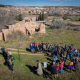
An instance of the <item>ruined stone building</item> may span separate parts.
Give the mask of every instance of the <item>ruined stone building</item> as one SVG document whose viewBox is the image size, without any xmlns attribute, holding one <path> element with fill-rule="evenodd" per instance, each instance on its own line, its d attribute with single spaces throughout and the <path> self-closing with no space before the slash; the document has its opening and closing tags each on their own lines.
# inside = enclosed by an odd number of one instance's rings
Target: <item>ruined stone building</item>
<svg viewBox="0 0 80 80">
<path fill-rule="evenodd" d="M 7 25 L 6 28 L 8 29 L 2 29 L 2 32 L 0 32 L 0 40 L 5 40 L 6 42 L 7 38 L 8 33 L 9 35 L 14 29 L 14 31 L 18 30 L 22 31 L 25 35 L 27 35 L 31 36 L 33 34 L 38 33 L 36 32 L 41 33 L 45 33 L 45 25 L 41 23 L 38 23 L 36 20 L 36 18 L 30 18 L 32 17 L 28 18 L 30 17 L 26 17 L 24 20 L 14 24 L 15 25 Z"/>
</svg>

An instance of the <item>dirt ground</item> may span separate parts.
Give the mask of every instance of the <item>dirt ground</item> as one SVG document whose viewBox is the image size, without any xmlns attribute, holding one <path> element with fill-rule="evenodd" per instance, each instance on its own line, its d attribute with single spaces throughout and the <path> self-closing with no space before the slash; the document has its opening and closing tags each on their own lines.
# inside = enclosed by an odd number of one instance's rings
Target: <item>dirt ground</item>
<svg viewBox="0 0 80 80">
<path fill-rule="evenodd" d="M 71 23 L 75 25 L 80 25 L 80 21 L 66 21 L 67 23 Z"/>
</svg>

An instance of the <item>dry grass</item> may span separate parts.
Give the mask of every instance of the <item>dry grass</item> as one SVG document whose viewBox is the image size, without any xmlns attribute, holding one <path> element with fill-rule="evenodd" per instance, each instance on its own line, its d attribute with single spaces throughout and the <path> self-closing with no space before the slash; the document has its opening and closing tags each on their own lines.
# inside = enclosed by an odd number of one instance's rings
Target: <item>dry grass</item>
<svg viewBox="0 0 80 80">
<path fill-rule="evenodd" d="M 68 45 L 73 43 L 75 46 L 75 47 L 80 48 L 79 44 L 80 46 L 80 31 L 69 30 L 59 29 L 51 29 L 53 30 L 49 29 L 46 29 L 46 34 L 36 34 L 32 36 L 34 37 L 30 38 L 25 38 L 21 39 L 11 40 L 6 42 L 0 41 L 0 46 L 5 46 L 7 49 L 7 47 L 18 48 L 23 48 L 24 49 L 29 48 L 29 45 L 30 43 L 35 41 L 36 43 L 37 41 L 40 42 L 42 41 L 46 43 L 48 41 L 50 43 L 54 44 L 58 44 L 63 45 L 68 44 Z"/>
<path fill-rule="evenodd" d="M 20 55 L 20 63 L 19 60 L 18 54 L 14 54 L 13 56 L 15 57 L 14 64 L 14 66 L 15 74 L 11 74 L 11 73 L 7 67 L 7 65 L 6 67 L 3 63 L 2 65 L 0 61 L 0 80 L 34 80 L 32 79 L 37 80 L 46 80 L 46 78 L 43 78 L 43 75 L 39 76 L 37 76 L 36 71 L 37 63 L 36 65 L 36 60 L 38 60 L 42 63 L 42 67 L 44 71 L 46 70 L 46 71 L 50 76 L 51 78 L 51 72 L 48 70 L 50 69 L 44 69 L 43 64 L 43 62 L 47 62 L 48 64 L 48 68 L 52 62 L 52 57 L 46 56 L 38 56 L 34 55 L 36 56 L 26 55 Z M 75 73 L 73 68 L 72 74 L 69 74 L 69 71 L 71 71 L 65 67 L 65 68 L 62 74 L 60 74 L 60 70 L 58 75 L 60 75 L 54 80 L 72 80 L 70 79 L 75 80 L 80 80 L 80 74 L 79 76 L 80 71 L 80 67 L 78 67 L 78 69 L 76 73 Z M 66 63 L 67 66 L 70 61 L 69 60 L 69 58 Z M 2 60 L 4 64 L 4 57 Z M 52 79 L 50 78 L 47 80 L 51 80 Z M 0 56 L 2 57 L 1 54 Z M 50 56 L 50 53 L 49 54 Z M 79 64 L 80 66 L 80 63 Z"/>
</svg>

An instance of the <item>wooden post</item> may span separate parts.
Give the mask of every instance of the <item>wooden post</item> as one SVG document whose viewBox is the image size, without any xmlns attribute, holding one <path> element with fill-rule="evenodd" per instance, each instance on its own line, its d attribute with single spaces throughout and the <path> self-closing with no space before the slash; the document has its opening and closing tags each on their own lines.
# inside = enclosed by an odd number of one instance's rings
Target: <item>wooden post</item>
<svg viewBox="0 0 80 80">
<path fill-rule="evenodd" d="M 18 50 L 19 61 L 20 63 L 20 58 L 19 49 Z"/>
</svg>

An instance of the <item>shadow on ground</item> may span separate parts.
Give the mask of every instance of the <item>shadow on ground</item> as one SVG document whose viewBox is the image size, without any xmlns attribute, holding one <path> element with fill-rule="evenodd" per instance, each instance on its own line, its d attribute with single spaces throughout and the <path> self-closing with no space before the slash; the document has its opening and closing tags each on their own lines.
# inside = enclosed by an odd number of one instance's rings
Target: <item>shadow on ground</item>
<svg viewBox="0 0 80 80">
<path fill-rule="evenodd" d="M 37 70 L 36 72 L 37 67 L 33 66 L 33 67 L 29 65 L 26 65 L 30 70 L 32 72 L 35 74 L 37 74 Z"/>
</svg>

